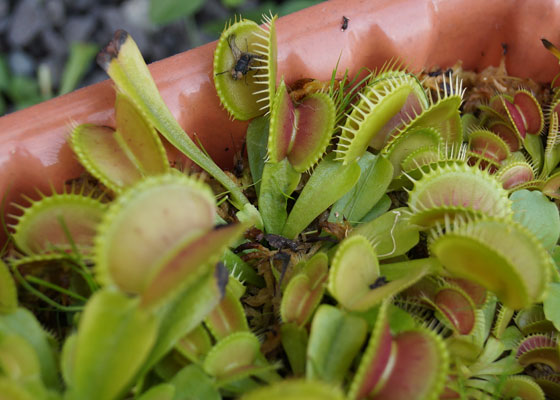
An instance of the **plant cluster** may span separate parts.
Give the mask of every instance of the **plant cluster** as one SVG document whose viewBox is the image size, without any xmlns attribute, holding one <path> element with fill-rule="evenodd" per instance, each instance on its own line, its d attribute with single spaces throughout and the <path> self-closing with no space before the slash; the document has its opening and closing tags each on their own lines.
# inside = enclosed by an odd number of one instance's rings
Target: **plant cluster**
<svg viewBox="0 0 560 400">
<path fill-rule="evenodd" d="M 218 42 L 214 58 L 214 83 L 222 105 L 232 118 L 250 121 L 246 141 L 247 161 L 236 175 L 223 171 L 189 138 L 167 108 L 131 36 L 120 30 L 97 58 L 116 86 L 115 127 L 86 124 L 73 126 L 69 141 L 81 163 L 99 184 L 74 182 L 66 191 L 29 199 L 14 218 L 12 241 L 0 266 L 0 399 L 215 399 L 239 397 L 243 399 L 526 399 L 560 398 L 560 277 L 558 273 L 560 218 L 554 199 L 560 198 L 559 91 L 544 110 L 531 91 L 514 87 L 478 103 L 474 113 L 461 113 L 465 92 L 457 74 L 435 73 L 425 82 L 393 62 L 374 72 L 364 71 L 352 80 L 347 74 L 324 83 L 310 79 L 289 87 L 282 79 L 277 86 L 275 19 L 270 15 L 261 26 L 244 18 L 227 25 Z M 160 135 L 205 172 L 196 174 L 170 167 Z"/>
</svg>

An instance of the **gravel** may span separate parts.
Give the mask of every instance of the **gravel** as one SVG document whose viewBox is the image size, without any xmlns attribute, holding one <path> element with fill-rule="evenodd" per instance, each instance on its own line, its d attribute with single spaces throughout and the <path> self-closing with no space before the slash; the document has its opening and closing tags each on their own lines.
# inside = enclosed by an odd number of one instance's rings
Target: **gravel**
<svg viewBox="0 0 560 400">
<path fill-rule="evenodd" d="M 0 54 L 4 59 L 12 74 L 36 79 L 39 66 L 48 67 L 50 72 L 50 79 L 56 92 L 71 44 L 76 41 L 94 43 L 100 48 L 107 44 L 117 29 L 125 29 L 131 34 L 148 62 L 161 59 L 215 39 L 216 35 L 210 35 L 201 31 L 200 27 L 209 20 L 224 19 L 234 13 L 223 6 L 220 0 L 206 0 L 202 10 L 193 17 L 197 27 L 187 29 L 185 20 L 179 20 L 162 27 L 153 24 L 149 16 L 150 0 L 0 0 Z M 92 60 L 91 67 L 79 86 L 88 85 L 107 78 L 105 74 Z M 6 112 L 12 111 L 14 107 L 8 95 L 0 93 L 0 100 L 7 102 Z"/>
<path fill-rule="evenodd" d="M 30 44 L 46 25 L 48 21 L 44 18 L 45 12 L 41 2 L 38 0 L 20 0 L 12 13 L 7 33 L 8 41 L 11 46 L 16 48 Z"/>
<path fill-rule="evenodd" d="M 100 49 L 108 43 L 117 29 L 125 29 L 133 36 L 147 63 L 159 60 L 200 45 L 217 38 L 226 21 L 234 15 L 265 12 L 269 7 L 275 8 L 280 14 L 294 11 L 292 6 L 296 4 L 303 7 L 316 0 L 244 0 L 241 8 L 229 9 L 225 6 L 226 0 L 205 0 L 200 10 L 193 15 L 162 26 L 156 26 L 150 19 L 150 5 L 152 1 L 166 2 L 171 0 L 0 0 L 0 114 L 37 102 L 57 93 L 71 44 L 78 41 L 94 44 Z M 107 78 L 106 74 L 92 60 L 88 71 L 79 86 L 89 85 Z M 37 80 L 39 69 L 45 79 Z M 29 95 L 20 95 L 23 86 Z M 261 11 L 255 11 L 259 6 Z M 6 74 L 6 69 L 12 70 Z"/>
</svg>

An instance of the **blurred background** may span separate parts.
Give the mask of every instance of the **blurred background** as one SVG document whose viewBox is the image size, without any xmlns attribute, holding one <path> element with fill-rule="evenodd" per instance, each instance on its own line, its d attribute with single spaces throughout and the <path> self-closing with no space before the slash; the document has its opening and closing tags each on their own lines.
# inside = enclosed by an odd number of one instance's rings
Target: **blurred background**
<svg viewBox="0 0 560 400">
<path fill-rule="evenodd" d="M 258 21 L 263 13 L 270 11 L 281 16 L 318 3 L 323 0 L 0 0 L 0 115 L 17 110 L 107 78 L 106 74 L 95 63 L 95 55 L 112 37 L 114 30 L 125 29 L 133 36 L 148 63 L 179 53 L 217 39 L 227 21 L 235 14 Z"/>
</svg>

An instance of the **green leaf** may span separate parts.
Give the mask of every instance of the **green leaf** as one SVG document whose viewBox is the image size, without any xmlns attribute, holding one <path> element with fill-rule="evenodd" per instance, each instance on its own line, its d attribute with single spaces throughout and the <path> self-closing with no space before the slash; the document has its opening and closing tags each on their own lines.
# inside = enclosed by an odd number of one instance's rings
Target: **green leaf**
<svg viewBox="0 0 560 400">
<path fill-rule="evenodd" d="M 8 314 L 16 311 L 18 304 L 17 296 L 17 292 L 14 280 L 8 269 L 8 268 L 4 262 L 0 260 L 0 314 Z"/>
<path fill-rule="evenodd" d="M 5 56 L 3 55 L 4 54 L 0 55 L 0 90 L 3 91 L 7 90 L 10 84 L 11 79 L 11 75 L 9 66 Z"/>
<path fill-rule="evenodd" d="M 306 377 L 310 380 L 322 380 L 329 383 L 342 383 L 350 365 L 365 341 L 367 330 L 367 323 L 361 318 L 350 315 L 342 310 L 329 305 L 321 305 L 316 313 L 312 322 L 307 355 L 307 362 Z"/>
<path fill-rule="evenodd" d="M 97 45 L 92 43 L 87 43 L 73 42 L 70 47 L 69 57 L 63 71 L 60 85 L 59 94 L 64 94 L 74 90 L 90 67 L 93 66 L 93 60 L 99 49 Z"/>
<path fill-rule="evenodd" d="M 267 148 L 269 128 L 269 118 L 266 116 L 262 116 L 254 119 L 250 122 L 247 129 L 246 138 L 247 152 L 249 165 L 257 196 L 259 196 L 262 176 L 265 165 L 265 161 L 267 153 Z"/>
<path fill-rule="evenodd" d="M 556 112 L 551 112 L 548 130 L 546 147 L 544 154 L 544 163 L 542 173 L 541 171 L 542 176 L 548 176 L 555 168 L 560 160 L 560 151 L 559 140 L 558 140 L 560 132 L 559 131 L 559 114 Z M 553 104 L 552 106 L 553 110 L 555 107 Z"/>
<path fill-rule="evenodd" d="M 289 361 L 292 372 L 296 376 L 305 374 L 306 356 L 306 351 L 308 344 L 308 336 L 307 329 L 299 326 L 293 323 L 285 323 L 281 325 L 281 337 L 282 345 Z"/>
<path fill-rule="evenodd" d="M 91 399 L 100 400 L 112 400 L 128 390 L 134 377 L 146 359 L 157 337 L 158 325 L 158 318 L 153 314 L 138 307 L 139 303 L 139 298 L 130 297 L 113 289 L 102 289 L 93 295 L 88 302 L 80 320 L 75 344 L 74 363 L 72 371 L 71 385 L 68 399 L 83 400 Z"/>
<path fill-rule="evenodd" d="M 39 359 L 42 379 L 46 386 L 54 389 L 60 387 L 57 363 L 54 350 L 50 343 L 50 339 L 33 314 L 25 308 L 19 308 L 12 314 L 0 315 L 0 333 L 15 334 L 25 339 L 34 349 Z"/>
<path fill-rule="evenodd" d="M 339 386 L 323 382 L 314 382 L 306 380 L 286 380 L 267 386 L 262 387 L 251 392 L 241 398 L 241 400 L 329 400 L 343 400 L 347 397 L 343 395 Z"/>
<path fill-rule="evenodd" d="M 158 311 L 161 320 L 157 340 L 142 369 L 141 374 L 144 374 L 164 356 L 167 352 L 171 350 L 180 339 L 196 328 L 218 303 L 222 297 L 225 286 L 224 282 L 220 282 L 219 276 L 225 271 L 217 269 L 216 273 L 209 273 L 199 278 L 196 283 L 183 290 L 180 294 L 165 302 L 164 306 Z"/>
<path fill-rule="evenodd" d="M 361 220 L 360 222 L 363 223 L 371 221 L 377 218 L 387 212 L 390 208 L 392 204 L 391 198 L 385 193 L 381 198 L 367 213 Z"/>
<path fill-rule="evenodd" d="M 4 333 L 0 333 L 0 370 L 2 374 L 15 381 L 25 382 L 26 380 L 39 379 L 40 367 L 38 358 L 32 346 L 23 338 L 16 334 Z"/>
<path fill-rule="evenodd" d="M 279 9 L 279 15 L 286 15 L 298 11 L 302 9 L 307 8 L 320 3 L 325 0 L 292 0 L 282 4 Z"/>
<path fill-rule="evenodd" d="M 172 400 L 222 400 L 218 390 L 214 385 L 212 379 L 204 372 L 200 366 L 196 365 L 188 365 L 176 374 L 171 383 L 175 388 L 175 395 Z"/>
<path fill-rule="evenodd" d="M 227 248 L 222 255 L 222 261 L 232 276 L 236 277 L 238 279 L 242 282 L 246 282 L 261 288 L 265 286 L 264 280 L 262 276 L 258 275 L 256 271 L 239 257 L 239 256 Z"/>
<path fill-rule="evenodd" d="M 371 243 L 375 243 L 375 248 L 378 254 L 378 259 L 392 258 L 404 254 L 419 242 L 419 232 L 418 227 L 410 223 L 407 214 L 409 209 L 405 208 L 394 209 L 371 221 L 363 224 L 354 229 L 350 235 L 364 235 Z"/>
<path fill-rule="evenodd" d="M 235 7 L 239 7 L 245 4 L 246 2 L 246 0 L 221 0 L 221 2 L 224 6 L 232 8 Z"/>
<path fill-rule="evenodd" d="M 289 197 L 300 181 L 301 174 L 295 171 L 286 157 L 284 159 L 277 163 L 267 163 L 264 167 L 259 198 L 259 208 L 264 224 L 265 229 L 267 233 L 277 234 L 281 233 L 287 219 L 288 214 L 287 209 L 287 202 Z"/>
<path fill-rule="evenodd" d="M 5 114 L 7 106 L 6 105 L 6 101 L 4 97 L 0 94 L 0 116 Z"/>
<path fill-rule="evenodd" d="M 40 95 L 37 81 L 31 78 L 16 75 L 10 78 L 9 85 L 6 90 L 6 93 L 12 102 L 16 104 L 16 108 L 20 109 L 30 105 L 35 104 L 43 100 Z"/>
<path fill-rule="evenodd" d="M 77 334 L 72 332 L 66 339 L 62 347 L 60 358 L 60 364 L 62 377 L 69 388 L 72 384 L 71 380 L 73 375 L 75 348 Z"/>
<path fill-rule="evenodd" d="M 174 385 L 167 383 L 163 383 L 158 385 L 154 386 L 140 396 L 139 395 L 138 400 L 173 400 L 176 391 Z"/>
<path fill-rule="evenodd" d="M 527 134 L 523 141 L 524 148 L 529 154 L 533 162 L 536 171 L 540 171 L 543 165 L 544 157 L 544 150 L 540 135 Z"/>
<path fill-rule="evenodd" d="M 553 282 L 549 284 L 546 297 L 543 301 L 544 311 L 545 315 L 548 320 L 552 322 L 556 329 L 560 330 L 560 283 Z"/>
<path fill-rule="evenodd" d="M 393 167 L 390 161 L 384 157 L 380 156 L 375 156 L 367 151 L 358 161 L 361 171 L 360 177 L 356 185 L 338 201 L 333 205 L 329 221 L 342 222 L 344 217 L 351 223 L 355 223 L 359 221 L 372 209 L 385 193 L 392 179 Z"/>
<path fill-rule="evenodd" d="M 28 392 L 24 386 L 18 383 L 8 379 L 0 375 L 0 400 L 36 400 L 36 398 Z"/>
<path fill-rule="evenodd" d="M 300 233 L 318 216 L 353 187 L 358 180 L 360 175 L 360 166 L 355 162 L 344 165 L 340 162 L 334 160 L 336 154 L 330 153 L 320 162 L 307 182 L 288 217 L 288 218 L 281 234 L 288 238 L 294 238 Z"/>
<path fill-rule="evenodd" d="M 415 329 L 417 327 L 417 323 L 411 314 L 396 306 L 390 303 L 388 315 L 391 331 L 395 336 L 399 333 Z"/>
<path fill-rule="evenodd" d="M 529 191 L 524 189 L 515 192 L 509 197 L 512 201 L 512 208 L 514 213 L 513 218 L 531 231 L 541 242 L 547 250 L 551 251 L 556 244 L 560 236 L 560 217 L 556 204 L 548 199 L 541 191 Z"/>
<path fill-rule="evenodd" d="M 164 25 L 181 18 L 195 13 L 204 5 L 204 0 L 191 0 L 187 1 L 181 0 L 151 0 L 149 13 L 151 20 L 154 24 Z"/>
</svg>

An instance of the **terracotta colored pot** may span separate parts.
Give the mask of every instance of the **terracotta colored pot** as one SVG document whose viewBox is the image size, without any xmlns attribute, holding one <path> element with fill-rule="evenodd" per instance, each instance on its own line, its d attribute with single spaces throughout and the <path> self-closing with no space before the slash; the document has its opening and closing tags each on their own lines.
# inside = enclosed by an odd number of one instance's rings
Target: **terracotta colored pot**
<svg viewBox="0 0 560 400">
<path fill-rule="evenodd" d="M 503 43 L 507 45 L 506 67 L 511 74 L 549 82 L 559 70 L 556 60 L 541 45 L 540 38 L 545 37 L 554 43 L 560 43 L 560 7 L 552 0 L 332 0 L 279 19 L 277 24 L 278 38 L 278 77 L 283 76 L 288 83 L 306 77 L 328 79 L 340 56 L 339 70 L 349 69 L 351 75 L 363 66 L 374 68 L 395 57 L 402 58 L 414 71 L 436 65 L 447 67 L 462 59 L 466 68 L 478 69 L 499 63 Z M 66 179 L 77 176 L 81 170 L 66 143 L 72 121 L 112 125 L 114 94 L 110 82 L 106 81 L 0 118 L 0 194 L 5 195 L 8 203 L 20 199 L 20 193 L 32 194 L 36 188 L 47 192 L 51 183 L 58 189 Z M 212 76 L 212 59 L 215 42 L 152 64 L 150 68 L 168 106 L 187 132 L 196 133 L 206 149 L 224 167 L 231 165 L 232 149 L 240 147 L 246 124 L 230 121 L 220 106 L 214 90 Z M 349 19 L 348 29 L 341 31 L 342 15 Z"/>
</svg>

